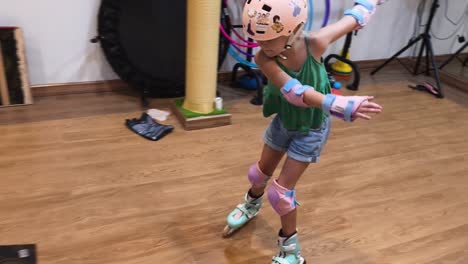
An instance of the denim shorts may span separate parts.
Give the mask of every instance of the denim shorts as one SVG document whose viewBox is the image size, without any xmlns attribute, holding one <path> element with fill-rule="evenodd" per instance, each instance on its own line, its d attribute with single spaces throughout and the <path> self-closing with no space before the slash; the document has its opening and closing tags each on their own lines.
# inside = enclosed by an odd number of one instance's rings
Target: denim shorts
<svg viewBox="0 0 468 264">
<path fill-rule="evenodd" d="M 316 129 L 311 129 L 308 134 L 297 131 L 290 131 L 284 128 L 278 115 L 276 115 L 266 130 L 263 137 L 265 144 L 266 144 L 273 149 L 278 151 L 287 152 L 288 157 L 301 162 L 312 163 L 318 162 L 321 152 L 327 141 L 330 131 L 331 122 L 330 117 L 324 119 L 321 127 Z"/>
</svg>

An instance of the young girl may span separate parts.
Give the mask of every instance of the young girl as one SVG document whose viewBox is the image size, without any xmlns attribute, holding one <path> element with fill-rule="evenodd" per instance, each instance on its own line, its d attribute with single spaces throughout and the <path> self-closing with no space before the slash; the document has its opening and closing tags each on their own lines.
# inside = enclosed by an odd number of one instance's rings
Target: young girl
<svg viewBox="0 0 468 264">
<path fill-rule="evenodd" d="M 382 0 L 358 0 L 353 8 L 345 12 L 345 16 L 341 20 L 310 35 L 304 35 L 302 29 L 307 20 L 308 9 L 306 0 L 246 0 L 243 12 L 243 26 L 246 34 L 259 43 L 261 49 L 256 55 L 255 60 L 262 72 L 267 76 L 269 83 L 264 89 L 264 101 L 263 112 L 265 117 L 277 114 L 264 133 L 264 145 L 260 160 L 251 166 L 248 173 L 248 178 L 252 185 L 246 194 L 244 203 L 238 205 L 227 217 L 228 224 L 223 232 L 225 236 L 242 227 L 259 212 L 267 183 L 283 156 L 287 153 L 287 158 L 278 178 L 273 180 L 267 191 L 268 200 L 281 219 L 281 227 L 278 240 L 279 252 L 273 258 L 272 263 L 283 264 L 302 264 L 306 262 L 300 254 L 301 249 L 296 228 L 296 213 L 295 185 L 310 163 L 317 162 L 328 137 L 330 129 L 330 114 L 346 121 L 353 121 L 358 118 L 371 119 L 368 113 L 381 113 L 382 107 L 372 101 L 374 97 L 364 96 L 339 96 L 331 94 L 327 73 L 324 64 L 319 61 L 330 44 L 347 33 L 365 26 Z"/>
</svg>

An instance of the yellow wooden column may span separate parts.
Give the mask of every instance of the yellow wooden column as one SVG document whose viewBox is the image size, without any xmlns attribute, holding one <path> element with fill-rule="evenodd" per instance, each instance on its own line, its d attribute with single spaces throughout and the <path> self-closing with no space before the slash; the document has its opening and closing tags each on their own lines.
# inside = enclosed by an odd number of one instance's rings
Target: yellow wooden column
<svg viewBox="0 0 468 264">
<path fill-rule="evenodd" d="M 187 0 L 187 36 L 186 59 L 186 81 L 185 88 L 186 96 L 183 107 L 193 112 L 205 114 L 214 111 L 214 100 L 216 95 L 219 33 L 219 27 L 221 11 L 221 2 L 210 0 Z"/>
</svg>

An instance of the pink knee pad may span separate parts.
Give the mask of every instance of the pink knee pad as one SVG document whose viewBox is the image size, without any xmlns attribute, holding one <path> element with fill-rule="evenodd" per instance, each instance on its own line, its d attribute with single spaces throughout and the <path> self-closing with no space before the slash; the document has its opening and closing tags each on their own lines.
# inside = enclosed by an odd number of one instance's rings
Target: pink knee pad
<svg viewBox="0 0 468 264">
<path fill-rule="evenodd" d="M 275 179 L 268 189 L 268 198 L 274 210 L 281 216 L 283 216 L 294 210 L 298 204 L 295 197 L 295 190 L 289 190 L 278 184 Z"/>
<path fill-rule="evenodd" d="M 258 163 L 251 165 L 248 174 L 248 178 L 254 187 L 259 188 L 265 187 L 270 177 L 262 172 L 259 167 L 258 164 Z"/>
</svg>

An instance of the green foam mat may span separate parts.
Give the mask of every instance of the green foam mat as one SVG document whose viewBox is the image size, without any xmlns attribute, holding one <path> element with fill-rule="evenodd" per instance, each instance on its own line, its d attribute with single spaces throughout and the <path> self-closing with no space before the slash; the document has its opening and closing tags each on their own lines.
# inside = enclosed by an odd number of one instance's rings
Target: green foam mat
<svg viewBox="0 0 468 264">
<path fill-rule="evenodd" d="M 224 108 L 220 110 L 215 109 L 214 111 L 206 114 L 204 114 L 193 112 L 187 109 L 183 108 L 184 99 L 182 98 L 180 98 L 175 100 L 176 105 L 180 110 L 183 115 L 187 118 L 193 118 L 207 116 L 214 116 L 219 115 L 228 114 L 227 110 Z"/>
</svg>

